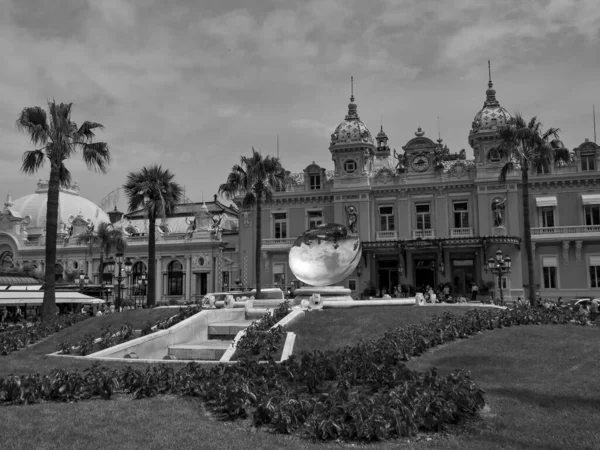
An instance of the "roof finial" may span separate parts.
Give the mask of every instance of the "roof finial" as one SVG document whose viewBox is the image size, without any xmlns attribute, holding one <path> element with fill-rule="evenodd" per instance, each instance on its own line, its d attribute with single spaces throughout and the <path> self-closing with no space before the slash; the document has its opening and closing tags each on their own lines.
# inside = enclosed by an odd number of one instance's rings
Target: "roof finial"
<svg viewBox="0 0 600 450">
<path fill-rule="evenodd" d="M 382 117 L 381 115 L 381 132 L 383 132 Z"/>
<path fill-rule="evenodd" d="M 351 96 L 350 98 L 351 102 L 354 102 L 355 99 L 353 93 L 353 76 L 351 76 Z"/>
<path fill-rule="evenodd" d="M 437 116 L 438 128 L 438 138 L 437 142 L 441 145 L 441 144 L 443 140 L 441 139 L 440 124 L 440 118 L 441 117 Z"/>
<path fill-rule="evenodd" d="M 493 85 L 491 77 L 491 63 L 489 59 L 488 62 L 488 67 L 489 79 L 488 86 L 491 88 Z"/>
</svg>

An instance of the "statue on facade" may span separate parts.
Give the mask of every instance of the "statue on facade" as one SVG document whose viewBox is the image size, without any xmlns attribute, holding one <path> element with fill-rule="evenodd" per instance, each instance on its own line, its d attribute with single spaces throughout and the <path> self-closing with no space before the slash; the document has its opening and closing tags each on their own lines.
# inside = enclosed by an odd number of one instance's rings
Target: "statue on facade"
<svg viewBox="0 0 600 450">
<path fill-rule="evenodd" d="M 197 226 L 197 221 L 195 217 L 193 220 L 188 221 L 187 217 L 185 220 L 185 221 L 188 226 L 188 227 L 186 231 L 186 236 L 191 237 L 195 231 Z"/>
<path fill-rule="evenodd" d="M 395 169 L 397 173 L 402 173 L 406 172 L 406 169 L 408 162 L 405 154 L 400 155 L 396 150 L 396 149 L 393 150 L 394 156 L 398 161 L 395 168 Z"/>
<path fill-rule="evenodd" d="M 506 198 L 503 199 L 499 198 L 495 198 L 492 202 L 491 208 L 492 210 L 494 222 L 494 227 L 500 227 L 504 225 L 504 214 L 505 208 Z"/>
<path fill-rule="evenodd" d="M 223 216 L 219 214 L 215 214 L 212 218 L 213 223 L 212 226 L 212 231 L 214 239 L 219 240 L 221 240 L 222 230 L 221 224 L 223 219 Z"/>
<path fill-rule="evenodd" d="M 355 206 L 351 205 L 346 205 L 345 207 L 347 215 L 347 221 L 348 225 L 347 226 L 350 233 L 356 233 L 357 231 L 358 212 Z"/>
</svg>

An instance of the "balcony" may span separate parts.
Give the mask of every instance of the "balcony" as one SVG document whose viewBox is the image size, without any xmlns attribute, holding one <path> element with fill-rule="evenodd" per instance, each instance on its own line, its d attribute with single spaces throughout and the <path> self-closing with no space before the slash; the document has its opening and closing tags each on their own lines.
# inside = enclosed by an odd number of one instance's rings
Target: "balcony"
<svg viewBox="0 0 600 450">
<path fill-rule="evenodd" d="M 532 227 L 531 231 L 532 235 L 532 240 L 536 241 L 551 240 L 570 239 L 568 240 L 591 238 L 600 238 L 600 225 L 581 225 L 579 226 L 542 227 Z"/>
<path fill-rule="evenodd" d="M 377 231 L 376 234 L 376 241 L 394 241 L 398 239 L 398 234 L 396 230 L 391 230 L 393 231 Z"/>
<path fill-rule="evenodd" d="M 412 235 L 413 239 L 420 239 L 418 238 L 425 239 L 431 239 L 435 238 L 435 233 L 433 229 L 427 229 L 425 230 L 413 230 Z"/>
<path fill-rule="evenodd" d="M 463 228 L 451 228 L 450 231 L 450 237 L 452 238 L 473 237 L 473 229 L 470 227 L 467 227 Z"/>
<path fill-rule="evenodd" d="M 262 240 L 262 250 L 287 250 L 291 248 L 296 238 L 266 238 Z"/>
</svg>

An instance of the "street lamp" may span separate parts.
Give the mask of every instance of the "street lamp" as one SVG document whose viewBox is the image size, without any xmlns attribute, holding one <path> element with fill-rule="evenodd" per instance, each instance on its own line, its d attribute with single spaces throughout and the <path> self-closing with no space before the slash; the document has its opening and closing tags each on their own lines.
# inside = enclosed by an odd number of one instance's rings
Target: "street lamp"
<svg viewBox="0 0 600 450">
<path fill-rule="evenodd" d="M 511 267 L 511 258 L 508 256 L 504 257 L 502 250 L 497 250 L 496 254 L 496 258 L 490 257 L 488 261 L 488 269 L 494 274 L 498 276 L 498 284 L 500 291 L 500 299 L 503 304 L 504 301 L 503 297 L 502 282 L 502 275 L 510 273 Z"/>
<path fill-rule="evenodd" d="M 86 287 L 88 285 L 89 281 L 89 279 L 87 275 L 84 275 L 84 273 L 80 273 L 79 278 L 79 286 L 81 292 L 85 286 Z"/>
<path fill-rule="evenodd" d="M 138 284 L 140 284 L 142 290 L 140 294 L 143 295 L 145 294 L 146 290 L 147 278 L 147 274 L 145 270 L 141 275 L 141 278 L 138 282 Z M 143 306 L 143 296 L 140 300 L 140 306 Z M 140 282 L 141 280 L 141 284 Z"/>
<path fill-rule="evenodd" d="M 123 280 L 128 278 L 132 268 L 132 264 L 130 259 L 128 257 L 124 262 L 124 256 L 122 252 L 120 252 L 115 255 L 116 262 L 118 266 L 118 273 L 116 277 L 117 283 L 117 291 L 116 306 L 120 307 L 122 299 L 121 298 L 121 283 Z M 123 269 L 122 267 L 124 263 L 125 269 L 125 275 L 122 274 Z"/>
</svg>

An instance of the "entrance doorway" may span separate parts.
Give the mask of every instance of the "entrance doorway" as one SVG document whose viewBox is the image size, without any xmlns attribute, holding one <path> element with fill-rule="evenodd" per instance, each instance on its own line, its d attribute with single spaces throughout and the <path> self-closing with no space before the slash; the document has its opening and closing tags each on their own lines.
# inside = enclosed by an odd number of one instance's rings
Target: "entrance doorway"
<svg viewBox="0 0 600 450">
<path fill-rule="evenodd" d="M 383 290 L 386 290 L 388 295 L 392 296 L 394 291 L 394 287 L 399 284 L 398 265 L 398 260 L 381 260 L 378 264 L 378 282 L 376 289 L 380 291 L 381 295 L 383 295 Z"/>
<path fill-rule="evenodd" d="M 462 295 L 466 297 L 471 291 L 471 286 L 475 279 L 475 274 L 474 261 L 471 259 L 458 259 L 456 260 L 452 260 L 452 293 Z"/>
<path fill-rule="evenodd" d="M 195 289 L 196 294 L 202 295 L 206 295 L 208 292 L 208 275 L 205 271 L 204 273 L 200 273 L 196 274 L 196 291 Z"/>
<path fill-rule="evenodd" d="M 420 292 L 421 287 L 425 287 L 428 285 L 432 287 L 436 287 L 436 263 L 435 259 L 414 259 L 415 275 L 415 286 L 418 292 Z"/>
</svg>

